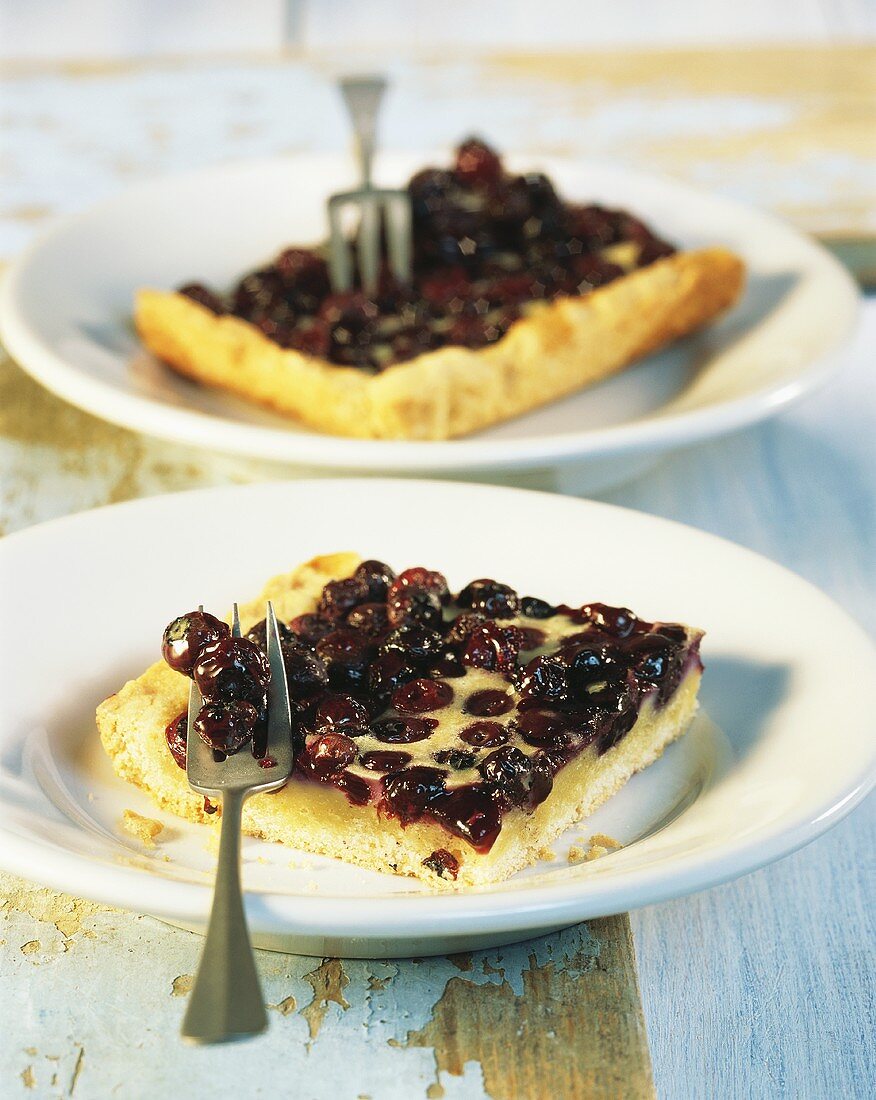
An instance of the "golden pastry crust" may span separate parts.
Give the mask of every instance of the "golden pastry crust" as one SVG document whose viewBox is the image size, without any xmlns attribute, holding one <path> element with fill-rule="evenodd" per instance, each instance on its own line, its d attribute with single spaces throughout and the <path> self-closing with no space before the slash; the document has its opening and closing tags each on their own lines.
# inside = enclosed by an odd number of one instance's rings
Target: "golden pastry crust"
<svg viewBox="0 0 876 1100">
<path fill-rule="evenodd" d="M 243 808 L 244 832 L 306 851 L 338 858 L 374 870 L 416 877 L 441 890 L 498 882 L 543 857 L 545 846 L 616 793 L 635 772 L 649 765 L 686 729 L 695 711 L 700 672 L 691 670 L 667 706 L 659 711 L 644 707 L 634 727 L 621 742 L 602 756 L 586 751 L 557 774 L 551 796 L 531 813 L 514 809 L 505 815 L 499 837 L 489 853 L 480 854 L 437 824 L 426 820 L 403 826 L 395 819 L 379 815 L 374 805 L 354 806 L 335 787 L 294 779 L 281 792 L 253 796 Z M 219 819 L 206 812 L 203 798 L 192 791 L 166 746 L 164 729 L 187 705 L 189 681 L 160 661 L 100 705 L 96 717 L 100 737 L 118 775 L 146 790 L 160 806 L 196 823 Z M 350 575 L 361 561 L 355 554 L 337 554 L 316 558 L 288 574 L 273 578 L 259 598 L 239 608 L 244 632 L 263 617 L 266 598 L 272 599 L 279 618 L 285 621 L 314 609 L 325 582 Z M 457 881 L 446 880 L 422 862 L 440 848 L 450 852 L 459 862 Z"/>
<path fill-rule="evenodd" d="M 457 437 L 509 419 L 607 377 L 674 340 L 703 326 L 738 299 L 744 282 L 744 265 L 736 255 L 720 247 L 676 254 L 635 271 L 584 296 L 563 298 L 549 304 L 537 303 L 498 343 L 476 350 L 454 345 L 426 353 L 374 375 L 278 346 L 248 322 L 229 315 L 218 317 L 182 294 L 145 289 L 137 294 L 135 317 L 137 329 L 146 347 L 181 374 L 203 383 L 224 388 L 327 433 L 367 439 L 442 440 Z"/>
</svg>

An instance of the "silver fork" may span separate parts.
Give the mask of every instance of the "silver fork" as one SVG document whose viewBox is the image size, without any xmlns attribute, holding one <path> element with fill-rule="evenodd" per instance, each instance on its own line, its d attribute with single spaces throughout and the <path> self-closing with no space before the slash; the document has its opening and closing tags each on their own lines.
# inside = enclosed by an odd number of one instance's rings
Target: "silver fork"
<svg viewBox="0 0 876 1100">
<path fill-rule="evenodd" d="M 377 288 L 379 275 L 381 221 L 385 227 L 389 264 L 394 275 L 402 282 L 410 282 L 412 240 L 410 199 L 406 189 L 374 189 L 372 182 L 372 168 L 376 139 L 377 118 L 386 83 L 382 77 L 350 77 L 340 81 L 339 86 L 353 125 L 361 179 L 360 187 L 356 190 L 331 195 L 328 201 L 329 230 L 329 267 L 332 286 L 336 292 L 350 289 L 354 279 L 349 245 L 344 232 L 344 218 L 350 210 L 358 212 L 357 248 L 360 282 L 365 293 L 371 293 Z"/>
<path fill-rule="evenodd" d="M 265 1030 L 268 1022 L 245 917 L 240 876 L 241 818 L 244 800 L 252 794 L 279 789 L 291 774 L 293 759 L 290 705 L 277 621 L 271 602 L 266 603 L 267 652 L 271 673 L 268 695 L 268 732 L 266 756 L 275 762 L 267 769 L 246 749 L 217 762 L 211 749 L 193 731 L 194 721 L 203 701 L 193 680 L 189 698 L 187 744 L 187 777 L 191 788 L 206 797 L 222 799 L 221 833 L 213 901 L 202 955 L 182 1027 L 182 1038 L 200 1044 L 224 1042 L 256 1035 Z M 232 635 L 239 638 L 241 633 L 237 604 L 233 612 Z"/>
</svg>

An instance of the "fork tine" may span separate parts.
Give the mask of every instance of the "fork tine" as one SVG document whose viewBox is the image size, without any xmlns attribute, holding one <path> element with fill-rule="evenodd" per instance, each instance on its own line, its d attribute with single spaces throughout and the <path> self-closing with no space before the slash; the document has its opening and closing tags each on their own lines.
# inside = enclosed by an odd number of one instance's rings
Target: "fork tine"
<svg viewBox="0 0 876 1100">
<path fill-rule="evenodd" d="M 349 247 L 344 233 L 342 216 L 343 196 L 337 196 L 338 201 L 330 199 L 328 208 L 329 224 L 329 269 L 332 288 L 336 293 L 351 289 L 352 283 L 352 267 Z"/>
<path fill-rule="evenodd" d="M 268 752 L 274 759 L 282 770 L 291 771 L 292 757 L 292 719 L 285 665 L 283 658 L 278 624 L 272 602 L 267 601 L 266 617 L 267 654 L 271 671 L 271 680 L 268 695 Z"/>
<path fill-rule="evenodd" d="M 391 269 L 396 278 L 403 283 L 410 283 L 412 273 L 412 213 L 410 199 L 406 192 L 401 191 L 386 196 L 385 207 L 385 218 L 388 255 Z"/>
<path fill-rule="evenodd" d="M 233 637 L 239 638 L 241 635 L 241 630 L 238 605 L 235 601 L 233 605 L 232 619 L 231 632 Z"/>
<path fill-rule="evenodd" d="M 377 289 L 380 260 L 380 242 L 381 208 L 378 198 L 374 193 L 366 193 L 361 200 L 361 214 L 357 240 L 359 268 L 362 287 L 366 294 L 371 294 Z"/>
</svg>

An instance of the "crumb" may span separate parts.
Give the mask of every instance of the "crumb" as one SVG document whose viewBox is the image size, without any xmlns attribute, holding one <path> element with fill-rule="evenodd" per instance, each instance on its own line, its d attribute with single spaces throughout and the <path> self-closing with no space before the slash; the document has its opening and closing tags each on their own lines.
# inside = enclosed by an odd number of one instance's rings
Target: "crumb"
<svg viewBox="0 0 876 1100">
<path fill-rule="evenodd" d="M 161 822 L 144 816 L 127 808 L 123 813 L 121 824 L 123 829 L 131 835 L 140 840 L 146 847 L 151 848 L 155 847 L 155 838 L 162 832 L 164 827 Z"/>
<path fill-rule="evenodd" d="M 593 835 L 590 839 L 592 845 L 597 845 L 609 849 L 619 849 L 623 847 L 621 843 L 615 839 L 603 834 L 597 834 Z"/>
<path fill-rule="evenodd" d="M 220 839 L 220 833 L 218 828 L 212 828 L 203 846 L 205 851 L 212 855 L 218 855 Z"/>
<path fill-rule="evenodd" d="M 310 880 L 304 885 L 303 889 L 305 893 L 312 894 L 319 892 L 319 884 L 314 880 Z"/>
<path fill-rule="evenodd" d="M 542 846 L 537 853 L 538 859 L 544 861 L 553 861 L 557 858 L 553 849 L 547 846 Z"/>
<path fill-rule="evenodd" d="M 581 837 L 570 846 L 567 859 L 569 863 L 576 863 L 586 861 L 592 861 L 623 847 L 621 843 L 614 839 L 603 834 L 594 834 L 587 843 Z"/>
<path fill-rule="evenodd" d="M 88 793 L 87 791 L 87 799 L 90 803 L 95 801 L 95 796 L 93 792 L 89 791 Z"/>
</svg>

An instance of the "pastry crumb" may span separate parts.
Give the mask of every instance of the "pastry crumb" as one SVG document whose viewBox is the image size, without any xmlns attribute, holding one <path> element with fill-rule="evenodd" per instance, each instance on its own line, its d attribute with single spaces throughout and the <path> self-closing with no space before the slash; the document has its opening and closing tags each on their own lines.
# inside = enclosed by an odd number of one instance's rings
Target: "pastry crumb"
<svg viewBox="0 0 876 1100">
<path fill-rule="evenodd" d="M 314 894 L 319 892 L 319 884 L 315 880 L 311 880 L 304 884 L 303 891 L 309 894 Z"/>
<path fill-rule="evenodd" d="M 155 848 L 155 839 L 162 832 L 164 827 L 162 823 L 156 820 L 149 818 L 129 809 L 125 809 L 121 821 L 122 828 L 128 833 L 138 839 L 147 847 Z"/>
<path fill-rule="evenodd" d="M 595 834 L 589 838 L 589 842 L 585 842 L 581 839 L 571 845 L 569 849 L 567 859 L 569 863 L 575 863 L 594 860 L 624 847 L 620 842 L 604 834 Z"/>
<path fill-rule="evenodd" d="M 591 845 L 595 845 L 609 849 L 619 849 L 623 847 L 622 843 L 613 838 L 601 833 L 596 833 L 590 839 Z"/>
<path fill-rule="evenodd" d="M 538 859 L 544 861 L 554 861 L 557 857 L 553 849 L 547 846 L 543 846 L 538 850 L 537 855 Z"/>
</svg>

